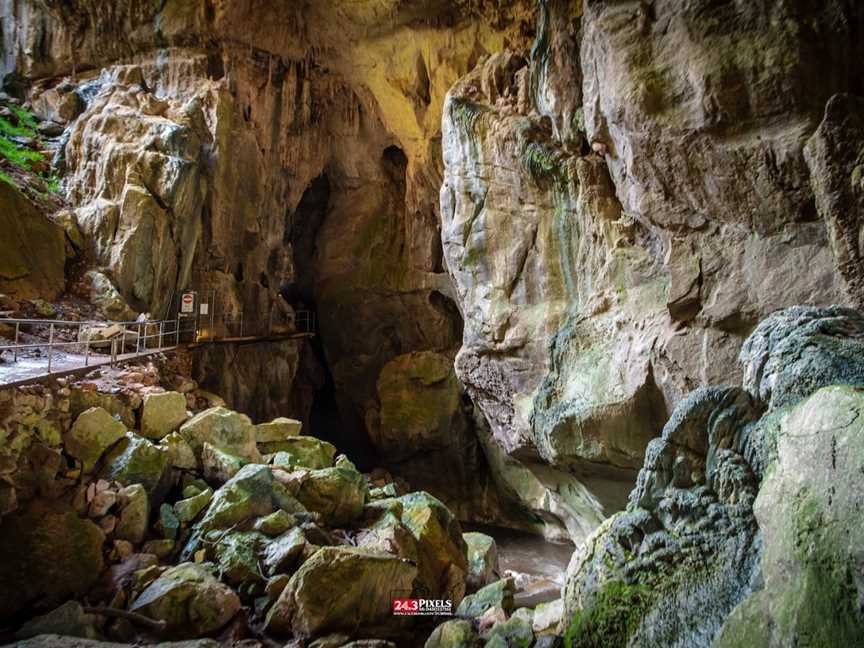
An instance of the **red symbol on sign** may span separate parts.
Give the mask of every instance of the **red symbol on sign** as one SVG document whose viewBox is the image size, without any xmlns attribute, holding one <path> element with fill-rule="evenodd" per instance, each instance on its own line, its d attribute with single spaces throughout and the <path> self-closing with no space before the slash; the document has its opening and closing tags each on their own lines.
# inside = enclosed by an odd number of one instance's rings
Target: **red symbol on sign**
<svg viewBox="0 0 864 648">
<path fill-rule="evenodd" d="M 194 297 L 194 293 L 184 293 L 181 298 L 181 312 L 185 313 L 189 313 L 193 312 Z"/>
</svg>

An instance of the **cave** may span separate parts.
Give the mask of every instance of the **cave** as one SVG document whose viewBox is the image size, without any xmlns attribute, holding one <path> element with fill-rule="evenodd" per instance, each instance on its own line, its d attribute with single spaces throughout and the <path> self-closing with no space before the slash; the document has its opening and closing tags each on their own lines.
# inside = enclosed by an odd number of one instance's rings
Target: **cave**
<svg viewBox="0 0 864 648">
<path fill-rule="evenodd" d="M 0 4 L 0 643 L 21 648 L 219 648 L 511 648 L 855 646 L 864 635 L 859 476 L 864 473 L 864 191 L 864 83 L 860 71 L 864 9 L 854 0 L 725 2 L 709 0 L 317 1 L 170 2 L 10 0 Z"/>
</svg>

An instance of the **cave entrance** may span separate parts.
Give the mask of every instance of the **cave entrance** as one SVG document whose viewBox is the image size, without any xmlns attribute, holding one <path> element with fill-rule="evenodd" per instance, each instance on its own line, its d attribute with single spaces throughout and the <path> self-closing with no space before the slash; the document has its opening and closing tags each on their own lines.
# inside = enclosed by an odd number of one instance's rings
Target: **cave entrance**
<svg viewBox="0 0 864 648">
<path fill-rule="evenodd" d="M 330 210 L 332 187 L 325 172 L 310 181 L 295 210 L 285 214 L 285 242 L 292 245 L 294 268 L 294 280 L 280 286 L 280 295 L 296 310 L 309 310 L 315 314 L 316 321 L 320 322 L 315 291 L 317 275 L 316 258 L 318 234 Z M 311 362 L 315 365 L 318 376 L 317 386 L 312 395 L 308 411 L 309 434 L 331 443 L 350 458 L 361 471 L 369 471 L 376 466 L 376 452 L 366 435 L 353 433 L 345 412 L 341 411 L 334 380 L 327 356 L 327 327 L 318 326 L 315 337 L 310 338 Z"/>
</svg>

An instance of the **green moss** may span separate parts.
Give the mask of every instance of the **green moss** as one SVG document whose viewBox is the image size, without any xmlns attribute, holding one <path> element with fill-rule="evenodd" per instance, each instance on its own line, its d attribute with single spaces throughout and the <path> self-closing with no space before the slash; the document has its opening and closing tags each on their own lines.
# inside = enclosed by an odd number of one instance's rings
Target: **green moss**
<svg viewBox="0 0 864 648">
<path fill-rule="evenodd" d="M 470 101 L 456 98 L 452 98 L 449 105 L 451 121 L 465 134 L 470 137 L 479 134 L 478 128 L 481 118 L 487 109 L 480 105 Z"/>
<path fill-rule="evenodd" d="M 616 648 L 626 646 L 628 640 L 649 608 L 653 598 L 650 587 L 643 584 L 628 584 L 619 580 L 613 580 L 606 584 L 594 600 L 590 607 L 575 614 L 565 635 L 565 648 Z"/>
</svg>

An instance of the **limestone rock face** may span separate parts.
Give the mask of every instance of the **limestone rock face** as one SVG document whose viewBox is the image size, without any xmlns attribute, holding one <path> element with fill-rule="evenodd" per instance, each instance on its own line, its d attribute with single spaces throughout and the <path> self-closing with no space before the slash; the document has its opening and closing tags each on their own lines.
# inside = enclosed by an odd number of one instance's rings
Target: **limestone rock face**
<svg viewBox="0 0 864 648">
<path fill-rule="evenodd" d="M 772 648 L 797 644 L 817 638 L 826 645 L 854 645 L 864 633 L 864 617 L 860 605 L 864 591 L 861 580 L 854 575 L 860 567 L 858 548 L 864 540 L 864 527 L 859 511 L 862 493 L 860 481 L 848 478 L 864 471 L 864 397 L 860 391 L 846 386 L 835 386 L 821 389 L 785 414 L 777 428 L 777 459 L 762 485 L 754 506 L 764 545 L 761 566 L 764 587 L 738 606 L 727 621 L 715 645 L 719 648 L 747 645 L 760 645 Z"/>
<path fill-rule="evenodd" d="M 65 287 L 64 266 L 66 261 L 63 229 L 45 216 L 20 192 L 4 180 L 0 185 L 0 231 L 4 232 L 0 240 L 0 292 L 19 298 L 33 298 L 54 299 Z"/>
<path fill-rule="evenodd" d="M 86 110 L 72 127 L 66 147 L 65 158 L 69 175 L 68 197 L 76 206 L 75 213 L 80 229 L 90 243 L 95 260 L 111 278 L 122 296 L 140 311 L 167 313 L 175 290 L 189 282 L 192 262 L 201 232 L 201 211 L 206 183 L 200 171 L 202 148 L 209 134 L 204 130 L 200 103 L 193 99 L 182 105 L 148 92 L 141 68 L 122 65 L 98 79 L 99 90 Z"/>
</svg>

